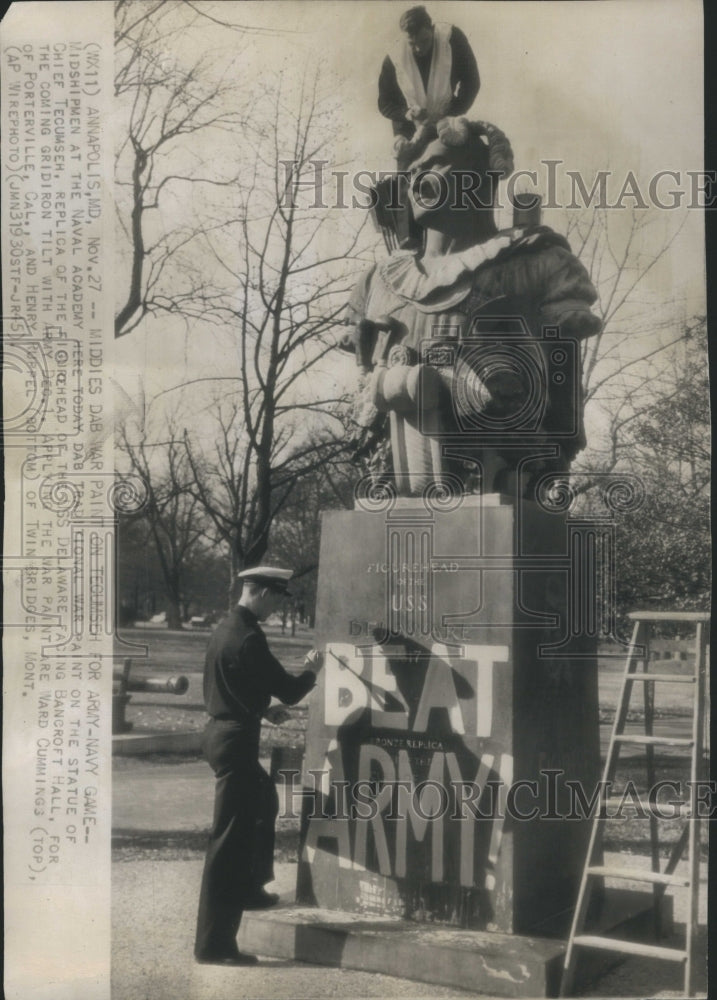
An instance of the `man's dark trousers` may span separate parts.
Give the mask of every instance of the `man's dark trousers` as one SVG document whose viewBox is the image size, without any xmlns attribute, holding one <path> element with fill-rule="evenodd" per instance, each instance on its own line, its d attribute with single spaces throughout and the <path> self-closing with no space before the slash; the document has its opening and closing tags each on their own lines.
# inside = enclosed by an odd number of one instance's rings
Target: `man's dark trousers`
<svg viewBox="0 0 717 1000">
<path fill-rule="evenodd" d="M 210 719 L 204 737 L 204 754 L 216 777 L 214 817 L 201 885 L 194 955 L 205 958 L 230 955 L 236 950 L 236 937 L 245 903 L 273 877 L 274 830 L 278 809 L 278 797 L 273 783 L 258 761 L 258 744 L 259 726 L 230 720 Z"/>
</svg>

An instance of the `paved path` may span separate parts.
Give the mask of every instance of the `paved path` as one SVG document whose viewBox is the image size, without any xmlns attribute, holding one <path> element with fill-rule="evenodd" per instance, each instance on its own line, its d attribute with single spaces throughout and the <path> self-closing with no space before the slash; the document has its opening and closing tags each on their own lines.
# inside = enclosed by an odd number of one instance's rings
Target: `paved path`
<svg viewBox="0 0 717 1000">
<path fill-rule="evenodd" d="M 192 943 L 202 861 L 201 854 L 191 850 L 187 860 L 164 860 L 161 853 L 151 849 L 146 858 L 136 859 L 132 852 L 119 852 L 118 857 L 131 857 L 113 864 L 113 1000 L 295 1000 L 315 1000 L 338 996 L 345 1000 L 379 997 L 388 1000 L 405 997 L 466 998 L 466 992 L 392 977 L 264 958 L 256 968 L 235 970 L 195 965 L 192 958 Z M 200 844 L 211 814 L 213 784 L 210 771 L 203 761 L 154 758 L 115 761 L 113 824 L 125 846 L 145 833 L 154 832 L 160 845 L 169 833 L 196 833 Z M 678 970 L 632 958 L 590 986 L 585 996 L 637 996 L 680 997 Z M 277 864 L 277 882 L 272 886 L 288 903 L 293 898 L 296 864 Z M 701 920 L 705 922 L 707 893 L 705 870 L 701 887 Z M 684 920 L 684 905 L 676 906 L 676 919 Z"/>
<path fill-rule="evenodd" d="M 202 861 L 187 861 L 147 861 L 121 862 L 113 865 L 113 971 L 112 1000 L 277 1000 L 340 997 L 344 1000 L 373 997 L 389 1000 L 406 997 L 466 998 L 467 992 L 376 974 L 327 968 L 263 957 L 255 969 L 227 969 L 195 965 L 192 959 L 192 943 Z M 596 997 L 629 996 L 680 997 L 678 970 L 635 958 L 618 967 L 587 988 L 585 995 Z M 287 898 L 292 896 L 296 865 L 278 865 L 277 880 L 271 887 Z"/>
<path fill-rule="evenodd" d="M 266 958 L 255 968 L 228 969 L 196 965 L 192 958 L 193 934 L 202 865 L 202 860 L 120 862 L 113 865 L 113 955 L 112 1000 L 262 1000 L 266 998 L 293 1000 L 340 997 L 344 1000 L 351 998 L 378 997 L 384 1000 L 401 997 L 464 998 L 469 995 L 462 991 L 375 974 L 341 970 Z M 278 865 L 277 879 L 271 887 L 285 898 L 292 896 L 296 865 Z"/>
</svg>

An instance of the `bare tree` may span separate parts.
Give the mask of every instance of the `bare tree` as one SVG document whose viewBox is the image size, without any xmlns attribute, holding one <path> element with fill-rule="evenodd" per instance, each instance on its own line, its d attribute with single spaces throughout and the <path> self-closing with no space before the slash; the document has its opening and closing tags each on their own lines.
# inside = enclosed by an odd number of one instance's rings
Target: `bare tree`
<svg viewBox="0 0 717 1000">
<path fill-rule="evenodd" d="M 229 547 L 234 569 L 257 562 L 267 549 L 271 525 L 299 480 L 343 449 L 343 425 L 333 413 L 344 393 L 321 363 L 336 344 L 334 328 L 355 277 L 359 228 L 346 212 L 316 209 L 316 171 L 341 126 L 334 86 L 322 93 L 317 75 L 303 79 L 298 71 L 272 77 L 265 73 L 249 88 L 244 74 L 232 71 L 232 61 L 214 65 L 215 54 L 189 58 L 186 37 L 193 21 L 201 17 L 243 34 L 252 29 L 223 19 L 223 8 L 185 2 L 118 0 L 116 91 L 126 117 L 126 129 L 117 153 L 118 209 L 128 271 L 116 319 L 116 336 L 128 335 L 153 314 L 175 315 L 193 321 L 194 332 L 212 323 L 216 337 L 224 341 L 225 363 L 215 377 L 209 371 L 176 387 L 190 393 L 194 381 L 214 382 L 226 390 L 181 436 L 194 501 L 206 516 L 207 539 Z M 134 461 L 151 480 L 155 454 L 142 430 L 139 443 L 124 441 Z M 169 430 L 161 438 L 176 445 Z M 243 84 L 240 102 L 234 80 Z"/>
<path fill-rule="evenodd" d="M 321 512 L 338 508 L 351 509 L 353 505 L 356 466 L 348 462 L 335 461 L 324 465 L 302 479 L 273 523 L 269 553 L 270 558 L 294 570 L 291 586 L 291 627 L 294 634 L 296 613 L 301 609 L 312 624 L 315 610 L 317 575 L 319 563 Z"/>
<path fill-rule="evenodd" d="M 122 139 L 116 151 L 116 201 L 119 231 L 124 238 L 123 255 L 127 263 L 126 281 L 120 287 L 114 333 L 118 337 L 131 333 L 149 313 L 165 312 L 190 316 L 199 316 L 214 294 L 211 281 L 199 264 L 195 248 L 207 224 L 188 208 L 198 187 L 226 188 L 237 182 L 236 167 L 222 166 L 221 157 L 211 155 L 222 137 L 238 128 L 243 120 L 234 59 L 218 66 L 210 53 L 191 59 L 178 55 L 194 22 L 202 16 L 201 7 L 163 0 L 148 3 L 119 0 L 116 5 L 116 57 L 115 90 L 122 123 Z"/>
<path fill-rule="evenodd" d="M 593 411 L 593 425 L 600 428 L 588 443 L 590 448 L 574 466 L 574 473 L 583 473 L 576 487 L 579 492 L 586 492 L 596 481 L 592 474 L 616 471 L 624 459 L 631 425 L 652 402 L 652 385 L 667 361 L 670 349 L 684 338 L 686 327 L 675 314 L 674 303 L 649 294 L 649 281 L 658 266 L 669 254 L 682 229 L 680 224 L 667 234 L 659 230 L 663 219 L 655 213 L 633 209 L 630 213 L 601 208 L 583 212 L 569 211 L 567 218 L 566 234 L 573 250 L 585 265 L 598 292 L 595 309 L 602 321 L 602 331 L 581 343 L 583 402 Z"/>
<path fill-rule="evenodd" d="M 242 401 L 235 396 L 217 403 L 214 412 L 214 441 L 207 446 L 187 429 L 184 433 L 184 443 L 192 478 L 191 490 L 208 521 L 206 535 L 213 543 L 222 545 L 228 552 L 231 560 L 230 604 L 235 597 L 235 575 L 243 566 L 258 565 L 268 550 L 273 526 L 307 476 L 339 460 L 346 450 L 345 439 L 334 427 L 313 428 L 309 433 L 283 421 L 270 445 L 264 466 L 263 479 L 258 478 L 256 449 L 245 430 Z M 318 521 L 318 508 L 308 507 L 304 511 L 305 517 L 315 528 Z M 313 568 L 309 565 L 299 567 L 299 572 Z"/>
<path fill-rule="evenodd" d="M 672 351 L 658 378 L 651 385 L 651 404 L 645 407 L 626 429 L 624 445 L 632 470 L 639 474 L 645 488 L 644 504 L 621 519 L 618 528 L 618 544 L 624 560 L 618 583 L 618 595 L 623 607 L 630 608 L 647 600 L 659 600 L 670 608 L 708 608 L 710 600 L 711 547 L 710 542 L 710 418 L 706 320 L 698 316 L 685 327 L 683 339 Z"/>
<path fill-rule="evenodd" d="M 160 565 L 168 604 L 167 617 L 168 627 L 176 629 L 181 628 L 184 607 L 187 601 L 186 580 L 193 559 L 201 554 L 201 545 L 205 535 L 201 507 L 190 490 L 191 474 L 183 442 L 171 422 L 166 430 L 167 436 L 160 440 L 149 441 L 145 430 L 136 437 L 125 423 L 118 428 L 118 447 L 127 458 L 130 470 L 141 479 L 147 499 L 139 515 L 147 526 Z"/>
<path fill-rule="evenodd" d="M 613 211 L 602 208 L 589 212 L 571 212 L 566 230 L 572 246 L 588 270 L 599 295 L 595 308 L 604 323 L 601 334 L 582 343 L 583 394 L 591 415 L 588 448 L 572 467 L 572 485 L 584 513 L 605 514 L 604 496 L 611 477 L 626 473 L 634 476 L 635 503 L 616 516 L 617 571 L 616 610 L 619 615 L 651 599 L 662 598 L 672 607 L 703 606 L 709 570 L 704 558 L 709 539 L 707 487 L 709 475 L 705 465 L 706 350 L 703 320 L 685 321 L 686 303 L 675 303 L 672 289 L 664 295 L 654 277 L 674 249 L 685 220 L 668 231 L 657 211 Z"/>
<path fill-rule="evenodd" d="M 207 249 L 227 283 L 226 301 L 213 312 L 235 332 L 238 345 L 238 385 L 213 408 L 216 422 L 215 444 L 207 449 L 190 430 L 184 437 L 194 477 L 193 493 L 211 520 L 218 538 L 229 544 L 235 568 L 258 563 L 268 548 L 271 525 L 301 478 L 344 451 L 344 426 L 338 416 L 343 394 L 321 362 L 336 347 L 336 328 L 357 273 L 360 229 L 339 210 L 317 210 L 315 188 L 317 165 L 336 131 L 335 102 L 321 96 L 318 75 L 298 82 L 280 75 L 258 95 L 244 130 L 252 137 L 253 160 L 245 170 L 243 188 L 235 190 L 235 215 L 204 237 Z"/>
</svg>

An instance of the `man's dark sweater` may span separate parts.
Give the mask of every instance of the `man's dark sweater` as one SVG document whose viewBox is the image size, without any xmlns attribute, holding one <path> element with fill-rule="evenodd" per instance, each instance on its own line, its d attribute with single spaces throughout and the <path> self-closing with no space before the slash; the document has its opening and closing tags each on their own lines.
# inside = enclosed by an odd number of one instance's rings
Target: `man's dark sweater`
<svg viewBox="0 0 717 1000">
<path fill-rule="evenodd" d="M 450 82 L 453 96 L 447 115 L 452 116 L 465 114 L 471 106 L 480 88 L 480 79 L 476 60 L 465 34 L 457 26 L 452 26 L 449 41 L 452 58 Z M 404 118 L 409 107 L 398 83 L 394 64 L 390 56 L 385 56 L 379 79 L 378 108 L 382 115 L 392 121 L 394 135 L 402 135 L 409 139 L 413 136 L 416 130 L 414 123 Z M 425 88 L 428 84 L 432 57 L 432 49 L 423 56 L 413 55 Z"/>
</svg>

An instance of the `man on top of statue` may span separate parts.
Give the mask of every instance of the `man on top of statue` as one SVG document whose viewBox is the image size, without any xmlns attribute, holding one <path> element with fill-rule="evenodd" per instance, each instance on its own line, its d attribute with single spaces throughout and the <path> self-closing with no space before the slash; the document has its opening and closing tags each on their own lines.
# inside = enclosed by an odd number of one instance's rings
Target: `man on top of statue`
<svg viewBox="0 0 717 1000">
<path fill-rule="evenodd" d="M 402 36 L 394 51 L 384 59 L 379 79 L 378 107 L 382 115 L 391 120 L 396 138 L 394 148 L 401 167 L 402 151 L 415 146 L 424 137 L 435 137 L 437 124 L 445 118 L 466 114 L 479 91 L 480 81 L 476 60 L 465 34 L 458 28 L 446 23 L 433 23 L 424 6 L 415 6 L 404 12 L 399 21 Z"/>
</svg>

